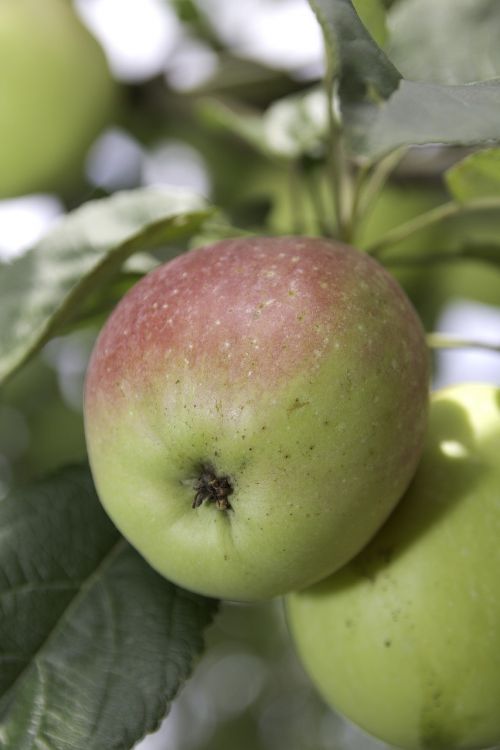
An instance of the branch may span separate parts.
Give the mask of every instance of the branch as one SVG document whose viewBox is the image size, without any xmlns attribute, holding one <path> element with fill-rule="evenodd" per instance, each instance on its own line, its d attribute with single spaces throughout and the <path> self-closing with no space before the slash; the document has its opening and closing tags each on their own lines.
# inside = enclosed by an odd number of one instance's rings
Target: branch
<svg viewBox="0 0 500 750">
<path fill-rule="evenodd" d="M 403 256 L 389 256 L 380 260 L 387 268 L 413 268 L 424 267 L 432 265 L 451 263 L 462 261 L 476 261 L 498 265 L 500 262 L 500 245 L 484 244 L 486 245 L 476 245 L 464 246 L 438 252 L 425 254 Z"/>
<path fill-rule="evenodd" d="M 496 197 L 480 198 L 462 205 L 454 201 L 440 205 L 389 231 L 380 238 L 366 247 L 366 252 L 374 257 L 380 257 L 385 249 L 407 239 L 422 230 L 440 223 L 450 218 L 473 212 L 496 210 L 500 212 L 500 198 Z"/>
<path fill-rule="evenodd" d="M 433 332 L 426 335 L 427 346 L 432 349 L 482 349 L 491 352 L 500 353 L 500 343 L 490 343 L 469 339 L 465 339 L 445 333 Z"/>
</svg>

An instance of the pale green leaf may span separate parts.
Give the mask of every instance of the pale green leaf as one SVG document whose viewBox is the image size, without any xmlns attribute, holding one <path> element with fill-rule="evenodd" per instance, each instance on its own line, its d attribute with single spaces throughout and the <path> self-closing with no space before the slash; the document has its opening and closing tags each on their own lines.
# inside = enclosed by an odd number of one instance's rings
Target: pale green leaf
<svg viewBox="0 0 500 750">
<path fill-rule="evenodd" d="M 403 80 L 390 99 L 378 105 L 345 108 L 344 114 L 349 126 L 348 132 L 354 151 L 372 158 L 378 158 L 400 146 L 428 144 L 433 143 L 460 145 L 476 145 L 500 141 L 500 80 L 456 86 L 423 83 Z"/>
<path fill-rule="evenodd" d="M 406 78 L 453 85 L 500 77 L 500 45 L 498 41 L 500 25 L 500 3 L 496 0 L 405 0 L 396 4 L 389 16 L 390 37 L 389 54 Z"/>
<path fill-rule="evenodd" d="M 170 188 L 151 188 L 115 194 L 110 198 L 90 202 L 68 215 L 29 252 L 11 263 L 0 265 L 0 383 L 22 364 L 75 315 L 88 296 L 112 276 L 132 253 L 162 247 L 193 235 L 212 211 L 202 199 L 190 193 Z M 175 255 L 181 248 L 173 243 L 170 255 Z"/>
</svg>

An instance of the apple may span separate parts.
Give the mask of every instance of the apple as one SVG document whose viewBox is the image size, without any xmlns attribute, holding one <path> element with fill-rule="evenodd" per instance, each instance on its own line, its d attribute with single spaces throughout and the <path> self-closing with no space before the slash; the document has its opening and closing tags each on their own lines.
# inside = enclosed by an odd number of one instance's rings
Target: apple
<svg viewBox="0 0 500 750">
<path fill-rule="evenodd" d="M 460 385 L 436 393 L 432 399 L 426 447 L 414 480 L 393 514 L 367 547 L 341 571 L 315 586 L 287 598 L 288 621 L 301 658 L 312 679 L 328 703 L 371 734 L 395 746 L 412 750 L 470 750 L 500 746 L 500 391 L 491 385 Z"/>
<path fill-rule="evenodd" d="M 400 287 L 380 265 L 355 249 L 320 239 L 251 237 L 225 241 L 186 253 L 152 272 L 125 295 L 103 328 L 90 359 L 85 388 L 85 428 L 90 461 L 100 500 L 120 530 L 158 571 L 181 586 L 211 596 L 236 600 L 258 600 L 281 594 L 321 579 L 350 559 L 375 533 L 406 489 L 420 457 L 425 431 L 428 397 L 428 356 L 420 322 Z"/>
<path fill-rule="evenodd" d="M 103 51 L 94 38 L 79 20 L 68 0 L 2 0 L 0 7 L 0 199 L 29 192 L 53 190 L 74 179 L 89 146 L 102 127 L 108 122 L 116 103 L 116 86 L 109 71 Z"/>
</svg>

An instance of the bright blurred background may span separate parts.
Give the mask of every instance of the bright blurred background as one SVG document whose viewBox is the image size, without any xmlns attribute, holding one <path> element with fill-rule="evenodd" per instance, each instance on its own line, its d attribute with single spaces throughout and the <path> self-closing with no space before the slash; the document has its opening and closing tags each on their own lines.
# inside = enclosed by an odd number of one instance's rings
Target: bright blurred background
<svg viewBox="0 0 500 750">
<path fill-rule="evenodd" d="M 272 232 L 294 232 L 289 165 L 265 157 L 219 123 L 208 103 L 228 104 L 241 114 L 258 115 L 277 99 L 302 90 L 322 77 L 322 45 L 319 30 L 306 0 L 74 0 L 4 0 L 0 5 L 0 85 L 12 102 L 9 112 L 0 109 L 0 257 L 7 260 L 27 250 L 63 213 L 92 198 L 137 186 L 165 184 L 191 188 L 221 206 L 236 225 Z M 280 601 L 250 606 L 225 604 L 207 635 L 208 648 L 161 729 L 138 745 L 141 750 L 337 750 L 384 748 L 332 713 L 314 692 L 291 651 Z M 0 495 L 14 479 L 25 479 L 84 458 L 81 393 L 86 364 L 98 325 L 55 340 L 5 388 L 0 405 Z M 500 327 L 500 273 L 473 261 L 453 266 L 397 273 L 430 330 L 442 330 L 467 338 L 498 342 Z M 363 232 L 371 237 L 444 200 L 438 172 L 440 153 L 421 151 L 383 192 Z M 466 349 L 435 356 L 435 387 L 471 379 L 500 383 L 500 356 Z M 412 240 L 412 251 L 421 244 L 440 246 L 439 229 Z M 42 61 L 33 80 L 28 59 L 32 45 Z M 398 1 L 388 28 L 396 27 L 406 0 Z M 300 230 L 313 231 L 306 212 Z M 498 218 L 485 231 L 497 232 Z M 43 5 L 43 18 L 34 18 Z"/>
</svg>

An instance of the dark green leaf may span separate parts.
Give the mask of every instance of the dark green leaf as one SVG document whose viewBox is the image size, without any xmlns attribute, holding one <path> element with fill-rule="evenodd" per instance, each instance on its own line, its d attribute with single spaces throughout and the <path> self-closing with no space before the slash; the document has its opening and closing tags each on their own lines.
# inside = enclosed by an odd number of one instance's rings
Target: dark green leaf
<svg viewBox="0 0 500 750">
<path fill-rule="evenodd" d="M 453 85 L 494 78 L 500 76 L 500 45 L 498 41 L 498 31 L 500 27 L 500 5 L 497 0 L 406 0 L 396 5 L 390 16 L 391 40 L 389 54 L 406 78 Z"/>
<path fill-rule="evenodd" d="M 488 197 L 500 196 L 500 148 L 483 150 L 470 155 L 447 171 L 445 177 L 448 188 L 455 199 L 461 202 Z"/>
<path fill-rule="evenodd" d="M 132 253 L 159 247 L 193 235 L 211 211 L 201 199 L 191 193 L 165 188 L 157 188 L 118 193 L 109 198 L 88 203 L 67 216 L 27 254 L 11 263 L 0 265 L 0 378 L 0 383 L 33 354 L 75 314 L 86 297 L 113 274 Z M 174 248 L 172 255 L 179 251 Z"/>
<path fill-rule="evenodd" d="M 372 158 L 378 158 L 401 146 L 435 143 L 466 145 L 474 145 L 500 140 L 500 80 L 455 86 L 415 82 L 403 80 L 389 100 L 378 106 L 372 105 L 348 107 L 344 112 L 349 128 L 349 134 L 353 148 L 356 152 Z"/>
<path fill-rule="evenodd" d="M 116 531 L 99 504 L 88 469 L 73 468 L 30 488 L 15 491 L 0 502 L 0 746 L 14 750 L 114 750 L 131 748 L 145 733 L 153 731 L 167 711 L 170 702 L 190 672 L 195 658 L 202 648 L 202 632 L 213 616 L 215 603 L 179 589 L 155 573 Z"/>
<path fill-rule="evenodd" d="M 370 35 L 357 14 L 352 2 L 348 0 L 309 0 L 311 7 L 318 19 L 324 35 L 327 60 L 330 76 L 339 78 L 341 98 L 360 100 L 374 94 L 376 98 L 388 98 L 397 87 L 401 77 L 398 71 Z"/>
</svg>

